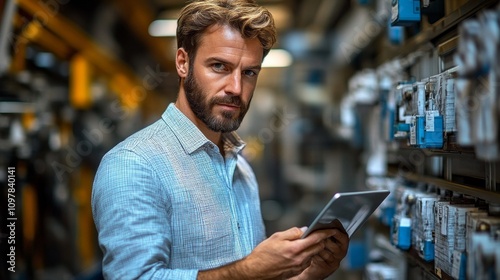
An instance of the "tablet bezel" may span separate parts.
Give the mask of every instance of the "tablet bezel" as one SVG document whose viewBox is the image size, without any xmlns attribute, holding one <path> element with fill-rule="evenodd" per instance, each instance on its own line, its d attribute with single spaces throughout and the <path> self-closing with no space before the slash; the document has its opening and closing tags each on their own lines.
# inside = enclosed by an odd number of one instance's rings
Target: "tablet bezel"
<svg viewBox="0 0 500 280">
<path fill-rule="evenodd" d="M 368 191 L 346 192 L 340 192 L 335 194 L 321 211 L 303 234 L 301 238 L 305 238 L 312 232 L 319 229 L 334 228 L 339 228 L 339 221 L 350 238 L 366 221 L 387 197 L 391 192 L 388 190 L 366 190 Z M 333 215 L 333 217 L 325 217 L 328 214 Z M 320 221 L 324 218 L 327 220 Z"/>
</svg>

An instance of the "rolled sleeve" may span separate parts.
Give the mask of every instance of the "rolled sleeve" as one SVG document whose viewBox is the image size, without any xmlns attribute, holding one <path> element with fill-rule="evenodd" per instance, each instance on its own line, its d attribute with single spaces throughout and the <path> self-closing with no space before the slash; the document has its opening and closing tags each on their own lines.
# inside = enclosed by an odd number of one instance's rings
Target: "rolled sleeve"
<svg viewBox="0 0 500 280">
<path fill-rule="evenodd" d="M 169 269 L 171 241 L 171 233 L 168 197 L 161 188 L 152 165 L 139 155 L 130 150 L 120 149 L 107 154 L 101 162 L 95 178 L 92 193 L 92 211 L 99 237 L 99 244 L 103 252 L 103 274 L 106 279 L 196 279 L 198 270 Z"/>
</svg>

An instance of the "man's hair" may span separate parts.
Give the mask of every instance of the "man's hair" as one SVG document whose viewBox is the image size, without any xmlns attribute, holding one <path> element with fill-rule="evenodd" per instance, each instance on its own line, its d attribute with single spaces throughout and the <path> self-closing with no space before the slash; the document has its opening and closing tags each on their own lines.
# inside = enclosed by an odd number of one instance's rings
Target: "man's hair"
<svg viewBox="0 0 500 280">
<path fill-rule="evenodd" d="M 273 18 L 270 12 L 252 0 L 197 0 L 190 3 L 183 8 L 178 20 L 177 33 L 177 48 L 184 48 L 191 60 L 193 60 L 203 34 L 207 28 L 214 25 L 229 26 L 239 31 L 244 39 L 249 39 L 258 38 L 263 47 L 263 58 L 267 55 L 276 41 L 276 31 Z"/>
</svg>

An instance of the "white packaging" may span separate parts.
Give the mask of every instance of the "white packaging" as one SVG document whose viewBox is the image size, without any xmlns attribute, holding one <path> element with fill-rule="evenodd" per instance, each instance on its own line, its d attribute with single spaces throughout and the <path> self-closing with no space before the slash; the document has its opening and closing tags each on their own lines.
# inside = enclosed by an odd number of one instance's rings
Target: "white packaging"
<svg viewBox="0 0 500 280">
<path fill-rule="evenodd" d="M 426 241 L 434 243 L 435 218 L 434 217 L 435 214 L 434 207 L 435 202 L 439 200 L 438 196 L 434 194 L 418 194 L 417 198 L 415 210 L 415 218 L 413 230 L 414 230 L 414 246 L 417 251 L 422 258 L 424 258 L 424 253 Z"/>
<path fill-rule="evenodd" d="M 465 253 L 458 250 L 454 250 L 452 255 L 452 259 L 451 270 L 450 276 L 455 279 L 459 279 L 460 277 L 460 271 L 462 259 L 462 254 L 466 254 Z"/>
<path fill-rule="evenodd" d="M 467 211 L 478 210 L 472 206 L 474 205 L 454 204 L 436 202 L 437 207 L 439 207 L 438 212 L 438 216 L 440 220 L 439 224 L 439 228 L 436 228 L 435 263 L 435 270 L 441 270 L 450 275 L 451 275 L 452 265 L 452 256 L 455 249 L 455 242 L 459 245 L 458 249 L 462 252 L 465 248 L 465 214 Z"/>
<path fill-rule="evenodd" d="M 500 251 L 500 245 L 499 241 L 494 239 L 495 235 L 500 228 L 500 218 L 487 216 L 489 217 L 478 217 L 477 225 L 483 223 L 487 225 L 487 231 L 480 232 L 476 231 L 473 232 L 470 237 L 470 250 L 467 257 L 467 279 L 484 280 L 491 280 L 492 275 L 496 273 L 499 269 L 496 265 L 500 262 L 496 260 L 498 253 L 496 252 Z"/>
<path fill-rule="evenodd" d="M 455 231 L 454 240 L 454 244 L 453 249 L 461 252 L 465 251 L 466 245 L 466 228 L 467 230 L 466 221 L 467 221 L 466 216 L 468 212 L 473 212 L 479 209 L 474 207 L 468 206 L 463 207 L 456 207 L 454 220 L 455 226 L 454 224 Z"/>
<path fill-rule="evenodd" d="M 441 230 L 443 223 L 443 219 L 445 219 L 444 210 L 445 212 L 445 206 L 451 203 L 448 201 L 437 201 L 434 208 L 435 214 L 435 254 L 434 258 L 435 264 L 434 262 L 436 272 L 438 273 L 448 264 L 449 260 L 447 260 L 446 255 L 447 250 L 448 250 L 446 242 L 447 240 L 445 235 L 443 235 Z"/>
<path fill-rule="evenodd" d="M 466 231 L 466 249 L 465 247 L 466 252 L 470 252 L 471 245 L 472 235 L 476 230 L 477 224 L 480 218 L 482 218 L 487 217 L 488 213 L 484 210 L 478 210 L 476 211 L 471 211 L 466 214 L 466 224 L 467 222 Z"/>
</svg>

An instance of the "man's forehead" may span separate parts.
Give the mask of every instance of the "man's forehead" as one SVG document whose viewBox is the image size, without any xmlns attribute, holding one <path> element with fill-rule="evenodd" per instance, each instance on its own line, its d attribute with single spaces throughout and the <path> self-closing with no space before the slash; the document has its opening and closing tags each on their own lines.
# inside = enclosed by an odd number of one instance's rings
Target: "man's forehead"
<svg viewBox="0 0 500 280">
<path fill-rule="evenodd" d="M 212 53 L 215 52 L 219 52 L 222 54 L 237 54 L 239 51 L 246 55 L 259 56 L 255 59 L 262 61 L 263 49 L 261 42 L 256 38 L 243 38 L 238 29 L 225 25 L 213 25 L 208 28 L 201 37 L 199 43 L 198 52 L 208 51 Z"/>
</svg>

